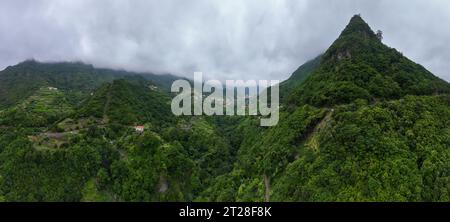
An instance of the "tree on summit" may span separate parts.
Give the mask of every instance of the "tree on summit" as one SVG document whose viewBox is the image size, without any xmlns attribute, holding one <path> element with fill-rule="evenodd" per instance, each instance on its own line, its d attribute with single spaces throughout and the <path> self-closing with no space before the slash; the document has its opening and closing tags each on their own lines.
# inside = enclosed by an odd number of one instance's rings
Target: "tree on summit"
<svg viewBox="0 0 450 222">
<path fill-rule="evenodd" d="M 376 34 L 377 38 L 381 41 L 383 40 L 383 32 L 380 30 L 378 30 Z"/>
</svg>

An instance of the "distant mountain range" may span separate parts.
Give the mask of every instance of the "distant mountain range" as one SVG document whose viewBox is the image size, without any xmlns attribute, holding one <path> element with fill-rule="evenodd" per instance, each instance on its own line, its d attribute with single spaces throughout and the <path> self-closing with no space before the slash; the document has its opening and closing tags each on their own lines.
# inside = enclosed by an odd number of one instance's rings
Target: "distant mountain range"
<svg viewBox="0 0 450 222">
<path fill-rule="evenodd" d="M 0 72 L 0 107 L 4 107 L 12 105 L 23 99 L 31 95 L 37 90 L 42 87 L 56 87 L 67 92 L 80 93 L 84 95 L 74 95 L 78 98 L 90 93 L 95 89 L 104 83 L 111 82 L 116 79 L 139 75 L 158 86 L 164 90 L 169 91 L 172 82 L 181 78 L 176 76 L 168 74 L 164 75 L 158 75 L 150 73 L 139 73 L 116 70 L 95 68 L 91 65 L 80 63 L 60 62 L 62 63 L 43 63 L 33 60 L 28 60 L 13 66 L 8 67 L 4 70 Z"/>
</svg>

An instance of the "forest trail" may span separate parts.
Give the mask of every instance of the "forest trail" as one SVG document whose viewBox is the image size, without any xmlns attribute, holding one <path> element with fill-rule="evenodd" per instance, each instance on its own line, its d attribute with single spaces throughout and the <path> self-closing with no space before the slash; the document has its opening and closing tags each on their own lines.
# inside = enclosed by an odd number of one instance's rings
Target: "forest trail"
<svg viewBox="0 0 450 222">
<path fill-rule="evenodd" d="M 102 122 L 105 124 L 109 122 L 109 118 L 108 118 L 107 114 L 106 114 L 109 109 L 111 100 L 111 94 L 112 84 L 108 90 L 107 96 L 103 111 L 103 118 Z"/>
<path fill-rule="evenodd" d="M 319 149 L 318 133 L 325 128 L 330 121 L 334 112 L 334 109 L 328 109 L 326 114 L 325 115 L 322 119 L 314 128 L 305 138 L 305 140 L 304 140 L 306 145 L 316 151 Z"/>
<path fill-rule="evenodd" d="M 271 190 L 270 185 L 270 178 L 266 175 L 264 174 L 263 176 L 265 188 L 265 202 L 270 202 L 270 194 Z"/>
</svg>

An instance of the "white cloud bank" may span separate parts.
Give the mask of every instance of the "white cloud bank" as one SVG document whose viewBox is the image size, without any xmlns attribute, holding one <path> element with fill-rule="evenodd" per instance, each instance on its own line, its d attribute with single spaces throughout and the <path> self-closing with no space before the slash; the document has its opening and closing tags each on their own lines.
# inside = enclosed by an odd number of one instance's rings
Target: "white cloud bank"
<svg viewBox="0 0 450 222">
<path fill-rule="evenodd" d="M 400 51 L 413 60 L 421 64 L 443 79 L 450 80 L 450 31 L 445 24 L 450 24 L 450 1 L 442 0 L 382 0 L 378 1 L 364 0 L 243 0 L 237 1 L 215 0 L 132 0 L 2 0 L 0 4 L 0 69 L 29 58 L 45 61 L 79 60 L 102 67 L 118 68 L 136 71 L 148 71 L 158 73 L 171 73 L 191 77 L 194 71 L 201 71 L 211 78 L 226 79 L 285 79 L 301 64 L 323 52 L 336 38 L 354 14 L 361 13 L 363 17 L 375 30 L 380 29 L 384 31 L 384 42 Z"/>
</svg>

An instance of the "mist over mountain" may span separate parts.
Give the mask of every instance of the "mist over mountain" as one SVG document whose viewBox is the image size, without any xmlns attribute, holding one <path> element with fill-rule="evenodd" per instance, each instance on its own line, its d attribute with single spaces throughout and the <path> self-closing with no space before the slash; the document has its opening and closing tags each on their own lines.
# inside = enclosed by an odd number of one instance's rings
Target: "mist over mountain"
<svg viewBox="0 0 450 222">
<path fill-rule="evenodd" d="M 157 75 L 150 73 L 137 73 L 120 70 L 102 69 L 96 68 L 91 65 L 78 62 L 70 62 L 44 63 L 33 60 L 27 60 L 14 66 L 10 66 L 0 72 L 0 108 L 11 105 L 31 95 L 37 90 L 42 87 L 56 87 L 71 94 L 72 99 L 76 102 L 102 84 L 117 79 L 140 75 L 144 78 L 153 82 L 164 90 L 169 92 L 172 82 L 181 78 L 173 75 Z"/>
<path fill-rule="evenodd" d="M 91 65 L 69 62 L 48 63 L 28 60 L 0 71 L 0 201 L 131 201 L 160 201 L 299 202 L 311 201 L 362 202 L 382 201 L 395 202 L 427 202 L 450 201 L 450 84 L 384 43 L 379 32 L 374 32 L 360 15 L 355 15 L 337 38 L 325 52 L 313 55 L 280 85 L 281 102 L 279 124 L 272 127 L 260 127 L 260 116 L 175 116 L 170 109 L 172 95 L 168 90 L 172 82 L 181 77 L 98 68 Z"/>
<path fill-rule="evenodd" d="M 442 79 L 450 81 L 450 58 L 448 42 L 450 32 L 441 25 L 450 23 L 450 3 L 442 0 L 425 1 L 421 0 L 343 0 L 339 1 L 327 0 L 265 0 L 263 4 L 259 0 L 235 1 L 215 1 L 195 0 L 188 3 L 182 0 L 154 1 L 136 1 L 120 0 L 112 1 L 69 0 L 63 1 L 40 0 L 28 1 L 5 0 L 0 3 L 0 20 L 8 22 L 0 22 L 0 29 L 3 34 L 0 38 L 0 69 L 33 57 L 41 61 L 82 61 L 96 66 L 140 72 L 170 73 L 188 78 L 192 77 L 193 72 L 200 71 L 214 79 L 287 79 L 290 73 L 301 64 L 324 52 L 342 30 L 350 15 L 361 13 L 375 30 L 381 29 L 385 34 L 384 41 L 389 45 L 394 46 L 408 57 L 424 66 Z"/>
</svg>

